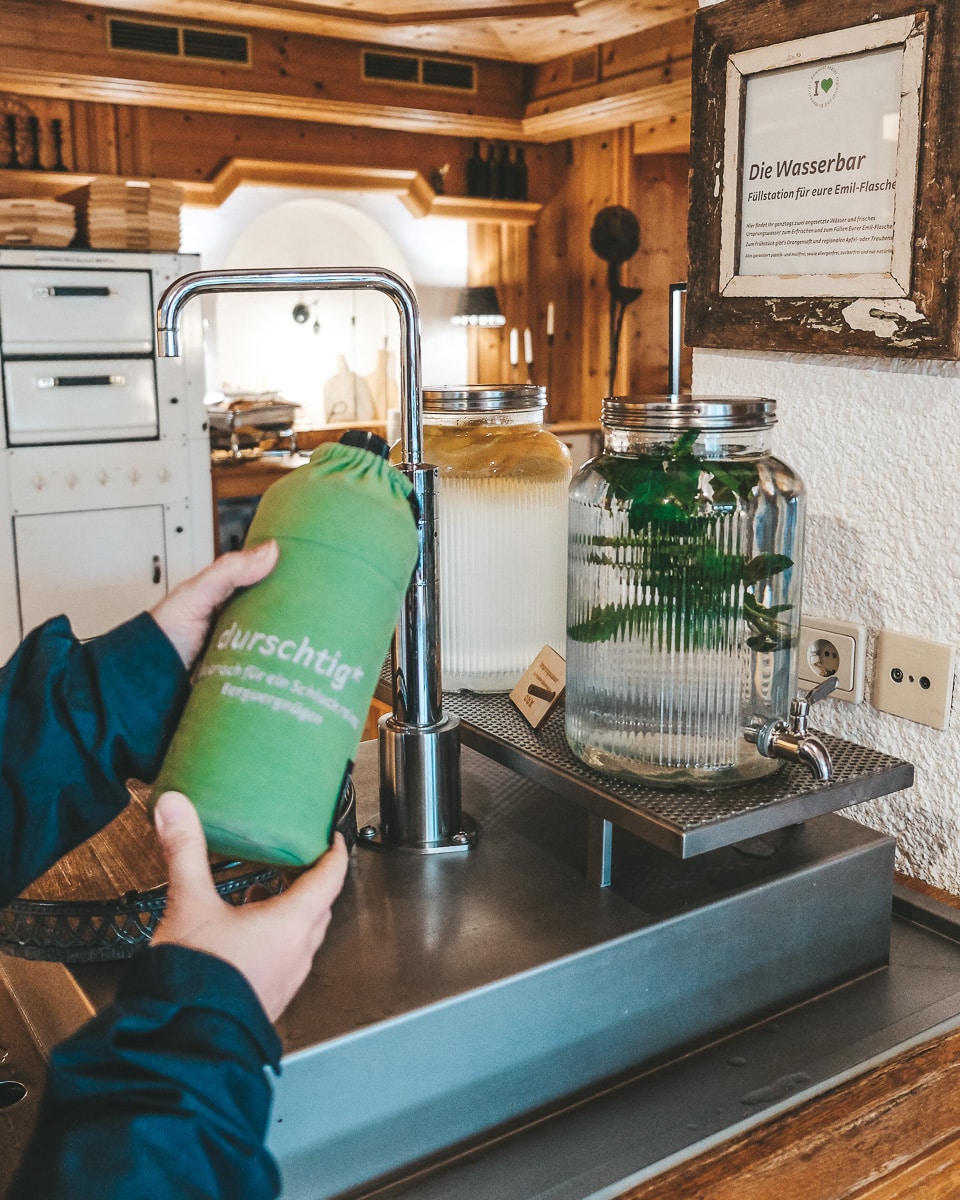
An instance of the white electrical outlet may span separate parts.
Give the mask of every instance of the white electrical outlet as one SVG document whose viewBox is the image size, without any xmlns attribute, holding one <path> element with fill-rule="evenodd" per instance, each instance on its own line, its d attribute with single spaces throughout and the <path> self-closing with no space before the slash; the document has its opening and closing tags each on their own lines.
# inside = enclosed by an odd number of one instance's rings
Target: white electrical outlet
<svg viewBox="0 0 960 1200">
<path fill-rule="evenodd" d="M 955 659 L 955 647 L 885 630 L 878 634 L 874 667 L 872 704 L 879 710 L 940 729 L 947 728 L 952 699 Z"/>
<path fill-rule="evenodd" d="M 837 686 L 830 697 L 853 703 L 861 703 L 864 695 L 866 628 L 851 622 L 815 617 L 801 617 L 798 652 L 798 679 L 801 684 L 811 687 L 831 676 L 837 677 Z"/>
</svg>

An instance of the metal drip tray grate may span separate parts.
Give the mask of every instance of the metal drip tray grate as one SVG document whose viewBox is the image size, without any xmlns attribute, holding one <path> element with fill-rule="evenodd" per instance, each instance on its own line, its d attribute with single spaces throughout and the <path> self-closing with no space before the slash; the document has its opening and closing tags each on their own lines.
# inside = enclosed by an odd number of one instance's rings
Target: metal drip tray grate
<svg viewBox="0 0 960 1200">
<path fill-rule="evenodd" d="M 832 758 L 835 778 L 828 784 L 817 784 L 803 765 L 787 763 L 776 773 L 758 781 L 712 790 L 662 790 L 608 776 L 581 763 L 571 752 L 564 736 L 564 711 L 562 701 L 538 731 L 532 729 L 506 695 L 444 692 L 443 711 L 460 719 L 462 743 L 581 805 L 596 816 L 684 859 L 907 788 L 913 784 L 913 765 L 857 744 L 819 733 Z M 389 675 L 381 683 L 380 697 L 389 702 Z"/>
</svg>

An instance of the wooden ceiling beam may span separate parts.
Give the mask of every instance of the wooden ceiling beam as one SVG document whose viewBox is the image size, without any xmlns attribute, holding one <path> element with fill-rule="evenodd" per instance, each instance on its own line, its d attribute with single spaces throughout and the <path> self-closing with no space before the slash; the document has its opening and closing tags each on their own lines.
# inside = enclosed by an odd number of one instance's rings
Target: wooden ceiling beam
<svg viewBox="0 0 960 1200">
<path fill-rule="evenodd" d="M 29 0 L 0 0 L 0 90 L 14 94 L 74 101 L 295 120 L 319 124 L 461 138 L 548 143 L 664 119 L 689 111 L 691 29 L 687 18 L 665 24 L 656 37 L 633 35 L 594 48 L 587 73 L 574 54 L 527 74 L 515 63 L 478 61 L 475 92 L 463 94 L 408 85 L 392 85 L 362 79 L 361 58 L 355 43 L 287 34 L 281 40 L 259 32 L 252 35 L 250 65 L 228 69 L 205 62 L 188 63 L 145 54 L 113 52 L 108 47 L 106 16 L 65 5 L 70 21 Z"/>
<path fill-rule="evenodd" d="M 231 89 L 213 89 L 168 83 L 45 72 L 20 73 L 0 66 L 0 90 L 14 94 L 60 99 L 299 120 L 338 125 L 394 130 L 402 132 L 545 144 L 690 112 L 690 78 L 649 84 L 630 91 L 628 83 L 614 94 L 597 94 L 578 101 L 578 93 L 569 93 L 549 106 L 533 105 L 520 120 L 420 109 L 293 97 Z"/>
<path fill-rule="evenodd" d="M 516 141 L 524 138 L 522 120 L 427 109 L 297 97 L 237 89 L 206 87 L 147 80 L 85 75 L 55 71 L 21 72 L 0 64 L 0 91 L 29 96 L 207 112 L 310 121 L 319 123 L 395 130 L 403 132 Z"/>
</svg>

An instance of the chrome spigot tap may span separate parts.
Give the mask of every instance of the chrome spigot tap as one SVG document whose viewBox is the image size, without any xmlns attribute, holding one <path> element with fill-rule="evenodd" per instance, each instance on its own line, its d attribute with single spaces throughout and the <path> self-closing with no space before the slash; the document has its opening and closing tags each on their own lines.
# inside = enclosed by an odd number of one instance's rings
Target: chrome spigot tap
<svg viewBox="0 0 960 1200">
<path fill-rule="evenodd" d="M 808 731 L 808 719 L 811 706 L 834 691 L 838 683 L 836 676 L 829 676 L 814 688 L 791 701 L 789 723 L 780 718 L 768 721 L 758 728 L 747 729 L 744 736 L 748 742 L 755 744 L 761 755 L 805 764 L 819 783 L 829 782 L 833 776 L 832 762 L 828 750 L 817 736 Z"/>
<path fill-rule="evenodd" d="M 392 300 L 400 319 L 401 469 L 412 484 L 418 515 L 418 560 L 393 642 L 393 711 L 380 720 L 380 845 L 422 851 L 467 849 L 475 839 L 472 825 L 461 811 L 458 719 L 443 715 L 440 671 L 439 576 L 437 566 L 436 508 L 438 469 L 423 463 L 422 403 L 420 365 L 420 321 L 417 300 L 408 284 L 390 271 L 361 268 L 278 268 L 200 272 L 183 276 L 168 287 L 158 303 L 157 338 L 159 356 L 179 356 L 182 308 L 195 296 L 217 293 L 292 290 L 378 290 Z"/>
</svg>

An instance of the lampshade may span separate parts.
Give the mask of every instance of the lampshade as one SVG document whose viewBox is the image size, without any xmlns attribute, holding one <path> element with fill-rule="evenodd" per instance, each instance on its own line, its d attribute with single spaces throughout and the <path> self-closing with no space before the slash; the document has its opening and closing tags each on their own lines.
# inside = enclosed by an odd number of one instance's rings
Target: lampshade
<svg viewBox="0 0 960 1200">
<path fill-rule="evenodd" d="M 454 325 L 476 325 L 489 327 L 504 326 L 506 320 L 501 311 L 495 287 L 490 286 L 464 288 L 460 292 L 455 313 L 451 319 Z"/>
</svg>

